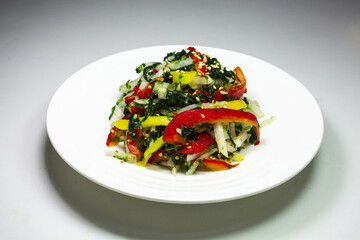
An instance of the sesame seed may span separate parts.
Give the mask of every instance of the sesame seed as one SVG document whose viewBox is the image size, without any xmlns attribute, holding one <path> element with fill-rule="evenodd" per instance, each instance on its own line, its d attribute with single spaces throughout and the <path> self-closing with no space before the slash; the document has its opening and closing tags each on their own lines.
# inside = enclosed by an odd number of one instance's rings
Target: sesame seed
<svg viewBox="0 0 360 240">
<path fill-rule="evenodd" d="M 180 135 L 181 135 L 182 131 L 180 128 L 176 128 L 176 132 Z"/>
<path fill-rule="evenodd" d="M 216 85 L 213 85 L 213 88 L 216 89 L 217 89 Z"/>
<path fill-rule="evenodd" d="M 180 159 L 179 156 L 175 156 L 175 159 L 178 160 Z"/>
<path fill-rule="evenodd" d="M 169 78 L 172 78 L 172 75 L 170 75 Z"/>
<path fill-rule="evenodd" d="M 203 114 L 199 115 L 202 117 L 200 118 L 205 118 L 205 115 Z"/>
<path fill-rule="evenodd" d="M 188 149 L 192 148 L 192 146 L 187 146 Z"/>
<path fill-rule="evenodd" d="M 220 70 L 221 73 L 224 73 L 224 70 Z"/>
<path fill-rule="evenodd" d="M 133 117 L 133 119 L 137 119 L 138 115 L 136 113 Z"/>
<path fill-rule="evenodd" d="M 197 97 L 195 98 L 197 102 L 200 102 L 200 99 Z"/>
<path fill-rule="evenodd" d="M 149 84 L 148 89 L 152 89 L 152 86 L 150 85 Z"/>
<path fill-rule="evenodd" d="M 223 86 L 221 86 L 220 85 L 219 90 L 222 90 L 223 88 Z"/>
</svg>

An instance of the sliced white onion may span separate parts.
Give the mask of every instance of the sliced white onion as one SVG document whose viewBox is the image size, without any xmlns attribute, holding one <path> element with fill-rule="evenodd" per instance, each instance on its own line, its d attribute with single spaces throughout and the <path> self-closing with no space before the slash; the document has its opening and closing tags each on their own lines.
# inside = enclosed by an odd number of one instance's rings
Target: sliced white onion
<svg viewBox="0 0 360 240">
<path fill-rule="evenodd" d="M 275 121 L 276 119 L 276 117 L 274 116 L 272 116 L 268 119 L 266 119 L 260 122 L 259 124 L 261 128 L 263 128 L 269 125 Z"/>
<path fill-rule="evenodd" d="M 228 152 L 235 152 L 236 150 L 236 148 L 229 142 L 227 142 L 227 146 L 226 144 Z"/>
<path fill-rule="evenodd" d="M 137 84 L 140 78 L 140 77 L 136 79 L 129 82 L 128 85 L 131 88 L 127 88 L 126 85 L 126 84 L 121 85 L 119 91 L 122 93 L 124 93 L 130 90 L 133 90 L 134 88 Z"/>
<path fill-rule="evenodd" d="M 175 115 L 171 112 L 166 112 L 166 110 L 164 109 L 160 109 L 159 111 L 163 116 L 167 116 L 167 115 L 172 117 Z"/>
<path fill-rule="evenodd" d="M 215 139 L 217 143 L 220 154 L 221 153 L 226 157 L 228 157 L 228 151 L 227 149 L 225 136 L 223 126 L 221 122 L 218 122 L 214 124 L 214 127 Z"/>
<path fill-rule="evenodd" d="M 154 74 L 152 75 L 151 75 L 150 79 L 154 79 L 158 77 L 161 77 L 162 76 L 165 65 L 163 62 L 162 64 L 160 64 L 154 68 L 158 71 Z"/>
<path fill-rule="evenodd" d="M 176 113 L 180 113 L 185 111 L 197 108 L 199 106 L 196 104 L 192 104 L 190 105 L 189 105 L 176 111 Z"/>
<path fill-rule="evenodd" d="M 138 99 L 133 101 L 137 103 L 137 104 L 146 105 L 149 103 L 149 99 Z"/>
<path fill-rule="evenodd" d="M 229 126 L 229 134 L 232 140 L 234 141 L 235 137 L 236 139 L 236 135 L 235 124 L 234 123 L 230 123 Z"/>
<path fill-rule="evenodd" d="M 179 69 L 192 64 L 194 63 L 192 59 L 191 58 L 187 58 L 187 59 L 171 62 L 168 64 L 170 69 L 175 70 Z"/>
<path fill-rule="evenodd" d="M 237 137 L 233 138 L 233 140 L 237 148 L 241 147 L 246 140 L 247 140 L 249 136 L 250 135 L 245 132 L 241 132 Z"/>
<path fill-rule="evenodd" d="M 144 77 L 141 77 L 141 85 L 140 83 L 139 89 L 143 89 L 147 86 L 148 82 L 146 81 Z"/>
<path fill-rule="evenodd" d="M 214 81 L 211 77 L 207 76 L 208 77 L 199 76 L 195 76 L 192 81 L 191 83 L 194 84 L 198 84 L 205 85 L 213 83 Z"/>
<path fill-rule="evenodd" d="M 121 119 L 125 116 L 124 111 L 124 107 L 119 107 L 118 105 L 116 106 L 115 107 L 115 108 L 111 118 L 110 117 L 110 121 L 111 123 Z"/>
<path fill-rule="evenodd" d="M 196 159 L 203 159 L 208 157 L 215 152 L 216 152 L 217 149 L 214 147 L 210 147 L 205 150 L 204 151 L 192 154 L 188 154 L 186 160 L 189 162 Z"/>
<path fill-rule="evenodd" d="M 259 103 L 256 101 L 254 101 L 248 100 L 248 107 L 257 118 L 261 118 L 265 116 L 265 114 L 261 111 Z"/>
<path fill-rule="evenodd" d="M 200 163 L 199 160 L 196 160 L 191 166 L 187 172 L 186 171 L 185 175 L 192 175 L 195 171 L 199 164 Z"/>
<path fill-rule="evenodd" d="M 131 163 L 136 163 L 137 161 L 137 156 L 130 153 L 128 153 L 127 156 L 128 162 Z"/>
</svg>

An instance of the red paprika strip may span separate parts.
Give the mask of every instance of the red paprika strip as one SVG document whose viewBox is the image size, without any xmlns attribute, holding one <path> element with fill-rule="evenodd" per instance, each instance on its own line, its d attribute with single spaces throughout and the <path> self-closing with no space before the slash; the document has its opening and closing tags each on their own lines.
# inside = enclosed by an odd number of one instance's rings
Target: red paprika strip
<svg viewBox="0 0 360 240">
<path fill-rule="evenodd" d="M 166 128 L 164 132 L 163 138 L 164 142 L 177 145 L 181 145 L 185 144 L 185 139 L 178 134 L 177 129 L 181 129 L 186 126 L 193 128 L 196 124 L 203 123 L 208 123 L 213 124 L 217 122 L 236 122 L 248 124 L 254 126 L 257 137 L 255 145 L 259 144 L 260 140 L 260 136 L 258 123 L 256 118 L 253 114 L 246 112 L 235 110 L 222 108 L 220 109 L 197 109 L 185 111 L 175 116 L 170 122 Z"/>
<path fill-rule="evenodd" d="M 202 160 L 201 160 L 199 165 L 198 168 L 200 170 L 207 170 L 216 171 L 227 170 L 235 167 L 239 165 L 239 163 L 233 165 L 226 163 L 228 162 L 217 160 L 204 159 Z"/>
</svg>

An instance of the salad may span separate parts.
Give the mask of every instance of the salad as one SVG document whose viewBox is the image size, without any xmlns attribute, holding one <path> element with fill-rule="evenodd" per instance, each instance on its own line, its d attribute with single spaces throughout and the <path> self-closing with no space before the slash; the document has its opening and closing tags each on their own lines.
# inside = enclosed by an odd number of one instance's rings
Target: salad
<svg viewBox="0 0 360 240">
<path fill-rule="evenodd" d="M 143 167 L 149 164 L 157 164 L 170 167 L 173 174 L 182 169 L 188 176 L 199 170 L 210 170 L 214 171 L 231 169 L 238 166 L 244 155 L 238 153 L 249 145 L 258 145 L 260 141 L 260 135 L 258 119 L 264 116 L 257 102 L 243 96 L 247 92 L 245 76 L 239 66 L 232 70 L 224 68 L 217 59 L 201 53 L 192 46 L 177 52 L 170 52 L 164 57 L 163 62 L 151 62 L 143 63 L 135 69 L 139 76 L 136 80 L 129 80 L 119 88 L 120 96 L 109 117 L 111 128 L 106 143 L 108 147 L 107 155 L 117 158 L 124 162 L 131 162 Z M 274 119 L 270 118 L 262 122 L 262 126 L 270 123 Z M 126 151 L 119 151 L 118 147 L 123 147 Z"/>
</svg>

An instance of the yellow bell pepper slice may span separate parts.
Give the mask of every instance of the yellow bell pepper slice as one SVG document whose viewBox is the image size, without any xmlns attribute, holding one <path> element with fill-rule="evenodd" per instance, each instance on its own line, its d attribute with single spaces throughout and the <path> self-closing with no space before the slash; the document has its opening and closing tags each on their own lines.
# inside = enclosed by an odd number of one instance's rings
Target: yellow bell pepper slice
<svg viewBox="0 0 360 240">
<path fill-rule="evenodd" d="M 227 107 L 228 109 L 232 109 L 237 110 L 242 109 L 247 107 L 246 103 L 242 100 L 235 100 L 227 102 Z"/>
<path fill-rule="evenodd" d="M 221 108 L 225 107 L 229 109 L 238 110 L 242 109 L 247 107 L 246 103 L 242 100 L 234 100 L 232 101 L 227 102 L 225 101 L 219 101 L 212 104 L 210 103 L 204 103 L 202 106 L 202 108 L 212 109 L 217 108 Z"/>
<path fill-rule="evenodd" d="M 143 123 L 142 121 L 142 125 L 145 129 L 146 127 L 159 126 L 167 126 L 172 119 L 166 116 L 154 116 L 152 117 L 148 117 Z M 140 118 L 141 120 L 144 118 Z"/>
<path fill-rule="evenodd" d="M 150 116 L 143 122 L 142 123 L 143 128 L 145 128 L 155 126 L 167 126 L 171 120 L 171 118 L 169 118 L 166 116 Z M 129 120 L 123 119 L 121 119 L 114 122 L 113 123 L 115 127 L 121 130 L 128 130 Z M 142 120 L 143 118 L 143 117 L 139 119 Z"/>
<path fill-rule="evenodd" d="M 188 84 L 192 82 L 194 77 L 198 74 L 197 73 L 196 71 L 183 72 L 179 72 L 173 71 L 169 73 L 173 76 L 172 77 L 174 83 Z"/>
<path fill-rule="evenodd" d="M 155 152 L 162 147 L 165 142 L 163 141 L 163 137 L 161 137 L 157 139 L 153 144 L 149 146 L 144 153 L 144 157 L 143 160 L 138 162 L 137 165 L 144 167 L 154 152 Z"/>
</svg>

